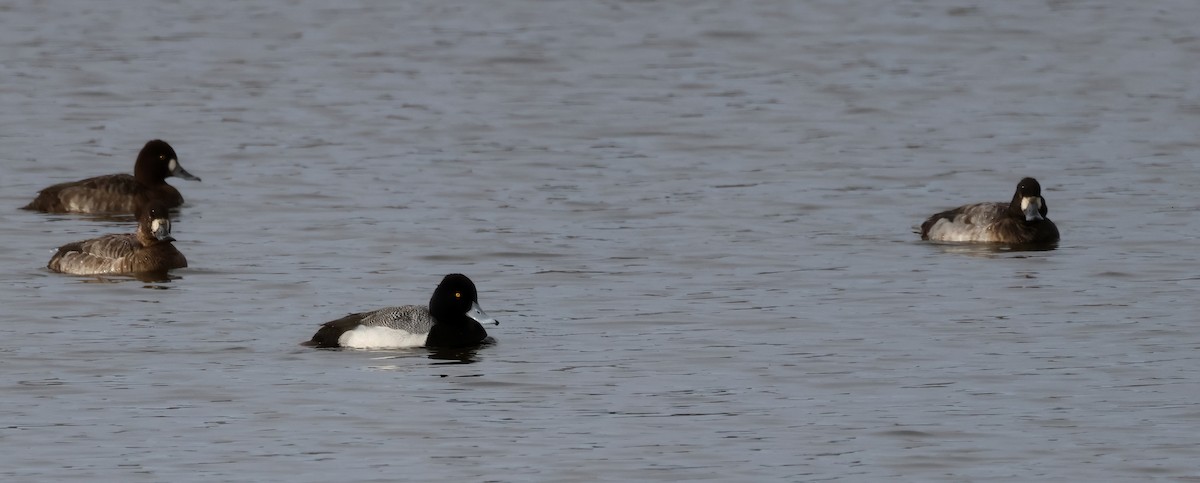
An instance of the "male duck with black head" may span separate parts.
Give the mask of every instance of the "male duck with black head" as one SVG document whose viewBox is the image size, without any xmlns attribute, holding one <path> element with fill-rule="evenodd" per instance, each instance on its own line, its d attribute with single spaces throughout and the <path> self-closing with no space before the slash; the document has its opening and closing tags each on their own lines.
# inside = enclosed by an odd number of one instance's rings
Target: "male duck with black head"
<svg viewBox="0 0 1200 483">
<path fill-rule="evenodd" d="M 165 182 L 165 178 L 173 176 L 196 181 L 201 179 L 183 169 L 174 150 L 168 143 L 158 139 L 147 142 L 139 154 L 134 169 L 134 174 L 113 174 L 53 185 L 40 191 L 35 199 L 22 209 L 51 213 L 124 214 L 134 212 L 142 202 L 150 202 L 173 208 L 180 206 L 185 201 L 177 189 Z"/>
<path fill-rule="evenodd" d="M 489 317 L 479 306 L 476 286 L 466 275 L 450 274 L 445 276 L 432 295 L 428 306 L 410 305 L 384 308 L 368 312 L 355 313 L 322 325 L 313 337 L 303 345 L 324 348 L 394 349 L 416 347 L 439 348 L 459 348 L 479 345 L 487 342 L 488 336 L 482 324 L 498 325 L 497 321 Z"/>
<path fill-rule="evenodd" d="M 167 270 L 187 267 L 186 258 L 173 245 L 174 238 L 170 237 L 171 225 L 166 206 L 161 204 L 147 204 L 139 210 L 136 234 L 112 234 L 63 245 L 50 260 L 47 266 L 53 271 L 78 275 L 97 275 L 155 273 L 165 274 Z"/>
<path fill-rule="evenodd" d="M 1060 237 L 1057 227 L 1047 216 L 1049 208 L 1041 194 L 1041 187 L 1037 180 L 1028 177 L 1019 181 L 1011 202 L 987 202 L 970 204 L 932 215 L 921 226 L 921 236 L 923 240 L 958 242 L 1000 243 L 1017 245 L 1054 243 L 1059 241 Z"/>
</svg>

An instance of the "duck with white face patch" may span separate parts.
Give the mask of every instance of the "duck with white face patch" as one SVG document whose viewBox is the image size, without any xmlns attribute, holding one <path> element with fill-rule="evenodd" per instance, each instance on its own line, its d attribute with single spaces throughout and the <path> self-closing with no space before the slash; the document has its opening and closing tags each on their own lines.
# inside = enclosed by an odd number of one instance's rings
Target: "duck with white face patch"
<svg viewBox="0 0 1200 483">
<path fill-rule="evenodd" d="M 172 244 L 175 240 L 171 235 L 171 224 L 166 206 L 158 204 L 147 204 L 138 212 L 138 229 L 132 234 L 112 234 L 63 245 L 50 260 L 47 267 L 53 271 L 78 275 L 130 274 L 164 272 L 168 270 L 187 267 L 187 260 Z"/>
<path fill-rule="evenodd" d="M 1047 218 L 1048 207 L 1041 193 L 1041 185 L 1033 178 L 1024 178 L 1018 184 L 1011 203 L 989 202 L 970 204 L 932 215 L 920 227 L 921 239 L 936 241 L 1019 244 L 1047 244 L 1059 241 L 1060 235 L 1056 225 Z"/>
<path fill-rule="evenodd" d="M 112 174 L 56 184 L 41 190 L 33 200 L 22 209 L 51 213 L 127 214 L 135 211 L 141 204 L 150 203 L 160 204 L 168 208 L 180 207 L 184 200 L 178 190 L 164 180 L 170 176 L 189 180 L 200 181 L 199 177 L 193 175 L 182 167 L 174 150 L 167 142 L 158 139 L 147 142 L 139 153 L 134 168 L 134 174 Z"/>
</svg>

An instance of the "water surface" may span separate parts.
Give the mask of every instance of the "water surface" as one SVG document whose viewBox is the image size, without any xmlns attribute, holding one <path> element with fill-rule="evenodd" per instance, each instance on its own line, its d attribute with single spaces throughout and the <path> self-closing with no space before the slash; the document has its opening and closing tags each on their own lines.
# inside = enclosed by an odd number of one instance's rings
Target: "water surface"
<svg viewBox="0 0 1200 483">
<path fill-rule="evenodd" d="M 1 475 L 5 481 L 432 481 L 833 480 L 977 481 L 1194 479 L 1200 417 L 1196 319 L 1198 175 L 1200 4 L 1179 0 L 1147 6 L 1126 2 L 682 2 L 357 2 L 273 1 L 205 6 L 123 0 L 92 9 L 62 0 L 7 6 L 0 18 L 4 81 L 0 88 L 0 225 L 0 337 Z M 167 283 L 65 276 L 43 268 L 57 245 L 132 228 L 129 222 L 18 211 L 40 188 L 58 182 L 131 169 L 138 148 L 151 137 L 167 139 L 200 183 L 172 180 L 188 200 L 173 223 L 178 246 L 192 264 Z M 299 346 L 320 324 L 354 311 L 426 301 L 441 275 L 463 272 L 475 279 L 483 308 L 501 321 L 493 345 L 466 352 L 313 350 Z M 912 231 L 927 215 L 967 202 L 1007 200 L 1022 176 L 1037 176 L 1064 239 L 1054 251 L 1014 251 L 922 243 Z"/>
</svg>

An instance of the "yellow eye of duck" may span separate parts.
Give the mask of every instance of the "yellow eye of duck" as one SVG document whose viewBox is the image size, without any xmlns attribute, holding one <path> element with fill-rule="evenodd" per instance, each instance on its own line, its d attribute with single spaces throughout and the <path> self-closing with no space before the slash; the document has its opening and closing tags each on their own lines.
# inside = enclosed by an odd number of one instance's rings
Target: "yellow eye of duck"
<svg viewBox="0 0 1200 483">
<path fill-rule="evenodd" d="M 461 292 L 455 292 L 455 294 L 454 294 L 456 299 L 461 298 Z"/>
</svg>

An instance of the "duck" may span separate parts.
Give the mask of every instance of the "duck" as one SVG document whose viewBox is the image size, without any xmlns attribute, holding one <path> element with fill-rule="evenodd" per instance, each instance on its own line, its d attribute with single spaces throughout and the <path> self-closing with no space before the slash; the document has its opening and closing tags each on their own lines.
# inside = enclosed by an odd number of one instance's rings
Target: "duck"
<svg viewBox="0 0 1200 483">
<path fill-rule="evenodd" d="M 173 176 L 188 180 L 202 181 L 182 167 L 174 150 L 167 142 L 155 139 L 147 142 L 139 153 L 134 168 L 134 174 L 114 174 L 94 177 L 81 180 L 56 184 L 40 190 L 34 200 L 22 208 L 28 210 L 49 213 L 124 214 L 135 212 L 140 205 L 148 203 L 162 204 L 169 208 L 175 208 L 183 204 L 183 197 L 176 188 L 165 182 L 165 178 Z"/>
<path fill-rule="evenodd" d="M 1020 244 L 1042 244 L 1059 242 L 1060 238 L 1058 227 L 1047 217 L 1048 207 L 1042 194 L 1039 182 L 1031 176 L 1021 179 L 1010 202 L 987 202 L 968 204 L 932 215 L 920 225 L 920 233 L 923 240 L 958 242 Z"/>
<path fill-rule="evenodd" d="M 136 233 L 112 234 L 67 244 L 60 247 L 47 264 L 47 268 L 56 272 L 78 275 L 124 275 L 155 272 L 164 273 L 168 270 L 187 267 L 187 259 L 172 244 L 175 240 L 171 235 L 171 224 L 166 206 L 162 204 L 148 204 L 140 209 L 137 216 L 138 222 Z"/>
<path fill-rule="evenodd" d="M 499 325 L 498 321 L 490 317 L 479 307 L 476 285 L 465 274 L 453 273 L 445 276 L 435 289 L 427 307 L 418 305 L 406 305 L 383 308 L 367 312 L 354 313 L 321 325 L 312 338 L 302 345 L 320 348 L 393 349 L 418 347 L 437 348 L 458 348 L 485 344 L 489 339 L 483 324 Z"/>
</svg>

